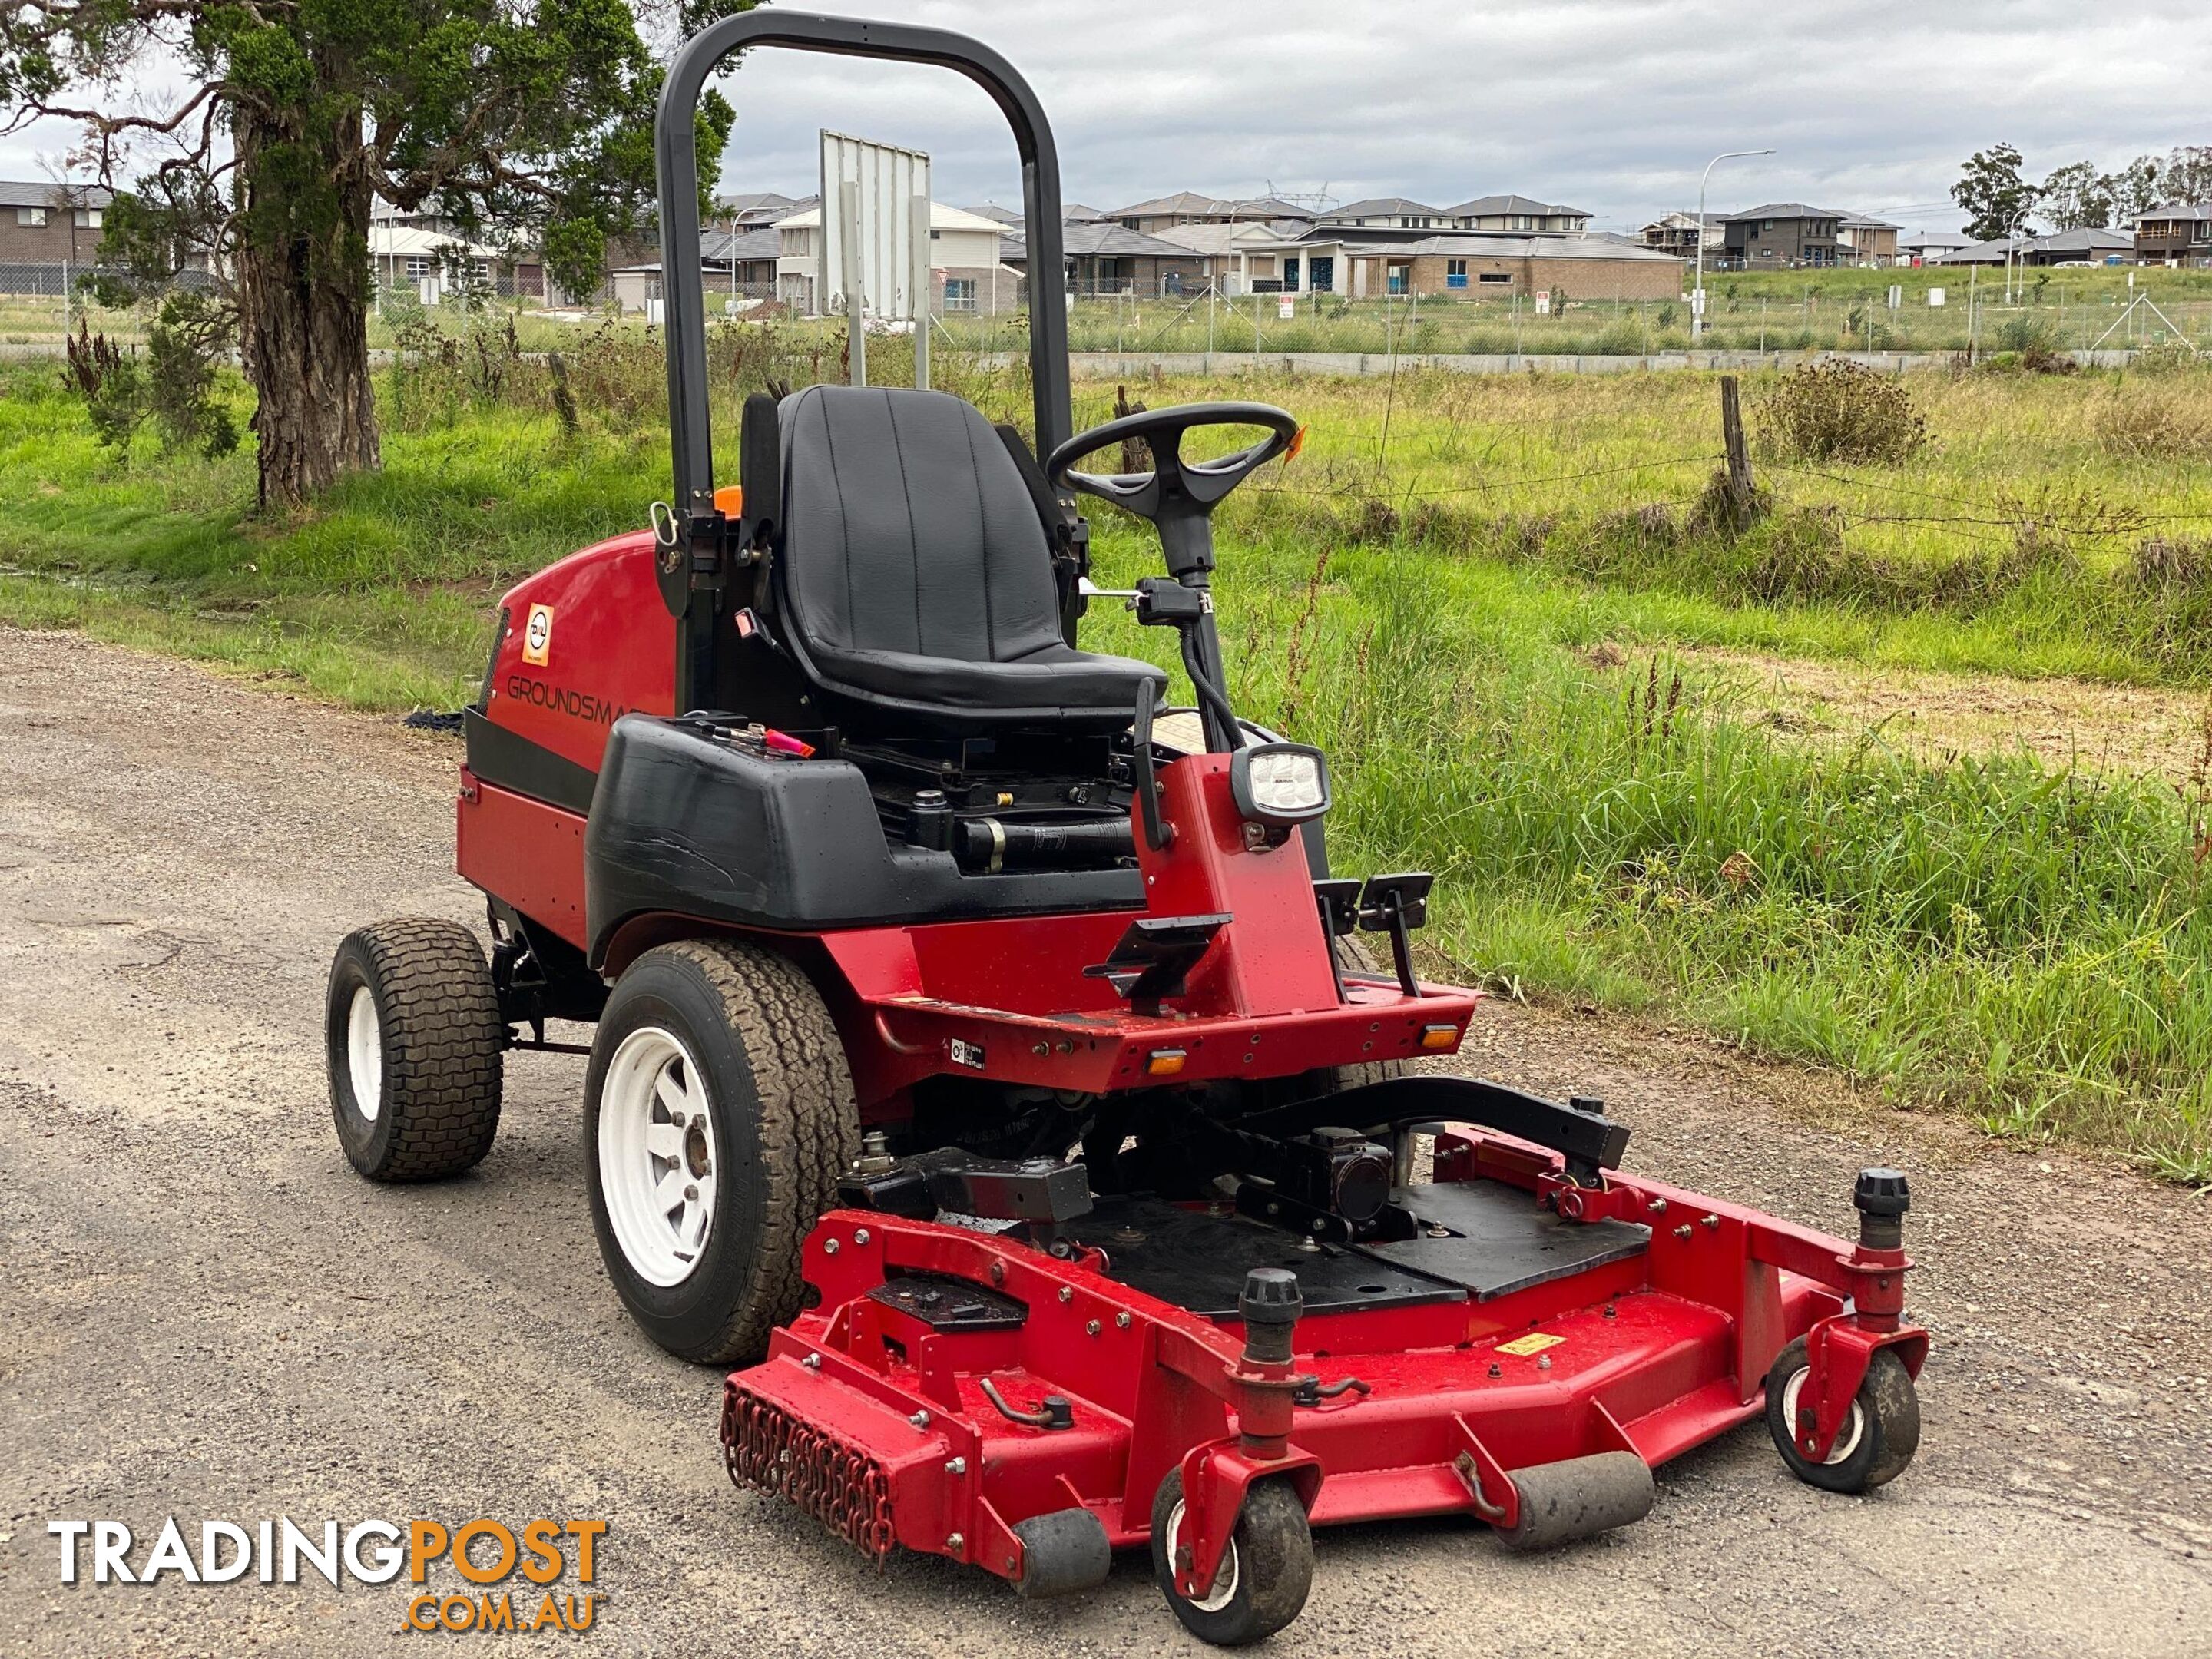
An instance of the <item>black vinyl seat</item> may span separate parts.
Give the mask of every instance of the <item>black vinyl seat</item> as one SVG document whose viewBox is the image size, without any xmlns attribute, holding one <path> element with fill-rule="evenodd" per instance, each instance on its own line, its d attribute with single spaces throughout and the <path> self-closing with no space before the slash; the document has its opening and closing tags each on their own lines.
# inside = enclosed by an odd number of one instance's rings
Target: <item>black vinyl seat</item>
<svg viewBox="0 0 2212 1659">
<path fill-rule="evenodd" d="M 1165 674 L 1150 664 L 1071 648 L 1060 634 L 1059 597 L 1045 529 L 1021 472 L 980 411 L 951 394 L 904 389 L 816 386 L 788 397 L 780 407 L 783 469 L 778 596 L 789 642 L 816 683 L 830 694 L 952 728 L 1040 722 L 1104 730 L 1127 723 L 1144 682 L 1164 688 Z"/>
</svg>

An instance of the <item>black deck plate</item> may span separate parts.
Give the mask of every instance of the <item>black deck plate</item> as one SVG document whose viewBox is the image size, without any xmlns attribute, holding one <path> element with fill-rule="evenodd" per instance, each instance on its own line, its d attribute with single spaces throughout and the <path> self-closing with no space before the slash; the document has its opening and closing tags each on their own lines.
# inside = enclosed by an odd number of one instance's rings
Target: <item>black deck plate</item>
<svg viewBox="0 0 2212 1659">
<path fill-rule="evenodd" d="M 1464 1301 L 1465 1289 L 1422 1271 L 1408 1271 L 1352 1249 L 1326 1245 L 1313 1252 L 1301 1249 L 1295 1234 L 1238 1216 L 1215 1216 L 1148 1199 L 1100 1198 L 1091 1212 L 1060 1227 L 1061 1236 L 1098 1247 L 1109 1256 L 1108 1276 L 1205 1318 L 1235 1319 L 1239 1292 L 1249 1268 L 1286 1267 L 1297 1274 L 1306 1313 Z"/>
<path fill-rule="evenodd" d="M 1393 1196 L 1426 1224 L 1449 1226 L 1455 1236 L 1355 1247 L 1397 1268 L 1451 1280 L 1484 1302 L 1595 1267 L 1640 1255 L 1647 1249 L 1650 1230 L 1642 1224 L 1612 1221 L 1568 1224 L 1537 1206 L 1530 1192 L 1496 1181 L 1480 1180 L 1410 1187 Z"/>
</svg>

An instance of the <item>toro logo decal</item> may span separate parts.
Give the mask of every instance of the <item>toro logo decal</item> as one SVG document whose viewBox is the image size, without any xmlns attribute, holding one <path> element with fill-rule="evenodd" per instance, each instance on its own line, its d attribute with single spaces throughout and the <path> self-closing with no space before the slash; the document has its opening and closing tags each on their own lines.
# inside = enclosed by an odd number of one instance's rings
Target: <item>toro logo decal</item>
<svg viewBox="0 0 2212 1659">
<path fill-rule="evenodd" d="M 554 614 L 554 608 L 549 605 L 533 604 L 530 608 L 525 631 L 522 655 L 525 663 L 543 666 L 548 664 Z"/>
</svg>

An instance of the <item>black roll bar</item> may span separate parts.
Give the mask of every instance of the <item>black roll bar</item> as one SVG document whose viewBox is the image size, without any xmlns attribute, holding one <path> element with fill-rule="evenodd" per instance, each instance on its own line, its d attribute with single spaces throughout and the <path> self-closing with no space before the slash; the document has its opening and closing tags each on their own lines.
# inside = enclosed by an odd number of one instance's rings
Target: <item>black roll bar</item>
<svg viewBox="0 0 2212 1659">
<path fill-rule="evenodd" d="M 706 82 L 728 54 L 763 44 L 825 53 L 931 64 L 957 70 L 983 88 L 1004 112 L 1016 138 L 1022 165 L 1030 288 L 1030 355 L 1037 454 L 1048 454 L 1072 434 L 1060 175 L 1054 141 L 1043 109 L 1024 78 L 998 52 L 967 36 L 934 28 L 762 9 L 723 19 L 702 30 L 679 49 L 665 82 L 655 119 L 666 353 L 677 526 L 685 538 L 695 517 L 711 520 L 713 487 L 703 286 L 690 276 L 701 268 L 696 111 Z"/>
</svg>

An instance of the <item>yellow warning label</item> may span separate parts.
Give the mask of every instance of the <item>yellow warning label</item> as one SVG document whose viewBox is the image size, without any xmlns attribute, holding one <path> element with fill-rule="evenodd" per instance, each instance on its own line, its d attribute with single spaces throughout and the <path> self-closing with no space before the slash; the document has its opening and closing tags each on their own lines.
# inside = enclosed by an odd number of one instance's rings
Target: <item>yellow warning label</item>
<svg viewBox="0 0 2212 1659">
<path fill-rule="evenodd" d="M 1540 1333 L 1531 1333 L 1498 1346 L 1498 1352 L 1521 1357 L 1531 1356 L 1563 1343 L 1566 1340 L 1559 1335 Z"/>
</svg>

